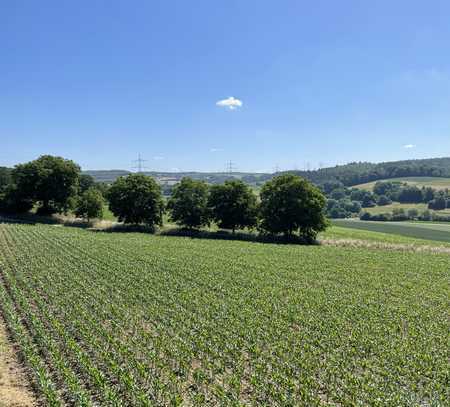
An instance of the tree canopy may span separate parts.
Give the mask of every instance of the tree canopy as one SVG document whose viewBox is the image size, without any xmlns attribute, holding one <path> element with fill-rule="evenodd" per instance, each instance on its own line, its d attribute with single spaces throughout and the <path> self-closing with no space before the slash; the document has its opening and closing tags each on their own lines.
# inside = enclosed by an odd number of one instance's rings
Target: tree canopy
<svg viewBox="0 0 450 407">
<path fill-rule="evenodd" d="M 101 193 L 97 188 L 91 187 L 83 192 L 78 198 L 76 204 L 75 211 L 75 215 L 88 220 L 96 218 L 100 220 L 103 216 L 104 199 Z"/>
<path fill-rule="evenodd" d="M 231 229 L 234 234 L 235 229 L 251 228 L 257 225 L 257 199 L 250 187 L 240 180 L 228 180 L 223 183 L 225 184 L 215 185 L 211 187 L 209 199 L 209 206 L 212 212 L 212 217 L 221 229 Z"/>
<path fill-rule="evenodd" d="M 17 195 L 23 200 L 29 200 L 38 205 L 38 212 L 44 214 L 49 214 L 59 212 L 66 212 L 70 207 L 72 198 L 76 195 L 78 186 L 80 171 L 80 167 L 72 161 L 59 157 L 44 155 L 33 161 L 24 164 L 20 164 L 15 167 L 12 172 L 12 182 Z"/>
<path fill-rule="evenodd" d="M 139 224 L 143 223 L 152 227 L 162 225 L 164 205 L 160 187 L 152 177 L 139 174 L 132 174 L 125 177 L 119 177 L 112 185 L 108 192 L 109 207 L 113 214 L 121 221 L 128 224 Z"/>
<path fill-rule="evenodd" d="M 288 237 L 292 237 L 294 232 L 298 232 L 301 238 L 309 242 L 313 241 L 316 237 L 317 233 L 325 229 L 327 225 L 325 215 L 326 199 L 322 192 L 316 187 L 306 180 L 293 174 L 286 174 L 274 178 L 263 186 L 260 194 L 261 200 L 261 229 L 272 234 L 283 234 Z"/>
<path fill-rule="evenodd" d="M 168 202 L 167 207 L 170 213 L 171 220 L 182 226 L 184 226 L 190 229 L 202 227 L 209 224 L 209 210 L 207 205 L 208 201 L 208 185 L 204 182 L 185 177 L 173 189 L 171 197 Z"/>
</svg>

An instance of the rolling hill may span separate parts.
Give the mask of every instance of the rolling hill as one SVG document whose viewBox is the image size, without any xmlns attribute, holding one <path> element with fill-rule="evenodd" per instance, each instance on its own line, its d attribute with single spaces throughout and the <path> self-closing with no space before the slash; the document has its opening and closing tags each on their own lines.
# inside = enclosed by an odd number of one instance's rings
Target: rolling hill
<svg viewBox="0 0 450 407">
<path fill-rule="evenodd" d="M 273 174 L 265 173 L 253 173 L 235 172 L 231 174 L 221 172 L 217 173 L 213 172 L 145 172 L 144 174 L 152 176 L 160 180 L 176 182 L 185 176 L 189 176 L 195 179 L 204 180 L 209 183 L 220 183 L 231 177 L 239 178 L 251 185 L 259 185 L 277 175 L 284 173 L 294 173 L 307 179 L 318 185 L 332 181 L 342 182 L 346 186 L 355 186 L 380 180 L 410 177 L 446 178 L 450 179 L 450 157 L 438 158 L 397 161 L 377 163 L 361 162 L 355 162 L 337 166 L 308 171 L 286 171 Z M 101 182 L 113 182 L 118 176 L 130 174 L 128 170 L 91 170 L 85 172 Z"/>
<path fill-rule="evenodd" d="M 354 187 L 361 189 L 372 191 L 376 182 L 383 181 L 388 181 L 405 183 L 407 184 L 416 186 L 420 188 L 425 187 L 431 187 L 435 189 L 440 190 L 450 189 L 450 178 L 432 177 L 402 177 L 398 178 L 394 178 L 374 181 L 362 184 L 357 185 Z"/>
</svg>

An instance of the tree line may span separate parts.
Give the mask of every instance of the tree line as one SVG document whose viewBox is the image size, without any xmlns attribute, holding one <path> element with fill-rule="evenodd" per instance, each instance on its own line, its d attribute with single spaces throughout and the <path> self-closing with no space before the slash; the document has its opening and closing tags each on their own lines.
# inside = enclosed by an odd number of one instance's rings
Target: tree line
<svg viewBox="0 0 450 407">
<path fill-rule="evenodd" d="M 327 222 L 325 215 L 326 199 L 321 190 L 302 177 L 291 174 L 282 174 L 265 182 L 258 197 L 250 187 L 239 179 L 227 180 L 221 184 L 210 185 L 203 181 L 185 177 L 173 189 L 169 200 L 163 197 L 160 186 L 152 177 L 141 174 L 132 174 L 118 178 L 111 186 L 95 183 L 92 177 L 81 174 L 80 167 L 71 160 L 45 155 L 33 161 L 18 165 L 6 173 L 0 172 L 0 212 L 21 213 L 35 210 L 38 215 L 50 215 L 56 213 L 71 213 L 86 219 L 101 218 L 105 202 L 120 222 L 127 224 L 144 224 L 152 228 L 163 225 L 165 216 L 181 227 L 193 230 L 210 226 L 213 222 L 220 228 L 229 230 L 256 229 L 261 233 L 271 235 L 283 235 L 288 238 L 296 236 L 306 242 L 314 241 L 318 233 L 326 228 Z"/>
<path fill-rule="evenodd" d="M 359 162 L 355 162 L 337 166 L 308 171 L 292 171 L 292 172 L 309 180 L 317 185 L 332 181 L 338 181 L 347 187 L 379 180 L 404 177 L 450 177 L 450 157 L 444 158 L 420 159 L 379 163 Z"/>
</svg>

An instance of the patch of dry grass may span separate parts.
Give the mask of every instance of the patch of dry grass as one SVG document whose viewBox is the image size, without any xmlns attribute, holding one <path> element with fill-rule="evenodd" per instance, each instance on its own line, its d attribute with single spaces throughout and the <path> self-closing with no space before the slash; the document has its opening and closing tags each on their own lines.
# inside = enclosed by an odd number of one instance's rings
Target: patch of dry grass
<svg viewBox="0 0 450 407">
<path fill-rule="evenodd" d="M 446 246 L 417 245 L 413 244 L 393 243 L 354 239 L 322 239 L 319 243 L 326 246 L 347 247 L 377 249 L 388 250 L 405 251 L 416 252 L 437 253 L 450 254 L 450 247 Z"/>
</svg>

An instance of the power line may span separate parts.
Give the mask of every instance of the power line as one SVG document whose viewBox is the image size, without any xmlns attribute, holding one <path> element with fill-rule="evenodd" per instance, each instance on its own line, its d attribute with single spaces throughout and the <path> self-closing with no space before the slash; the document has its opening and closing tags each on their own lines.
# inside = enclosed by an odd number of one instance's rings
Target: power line
<svg viewBox="0 0 450 407">
<path fill-rule="evenodd" d="M 136 166 L 132 167 L 133 169 L 137 169 L 138 174 L 143 172 L 143 169 L 148 169 L 143 164 L 149 160 L 142 159 L 140 153 L 138 154 L 138 158 L 137 160 L 133 160 L 133 163 L 136 163 Z"/>
</svg>

